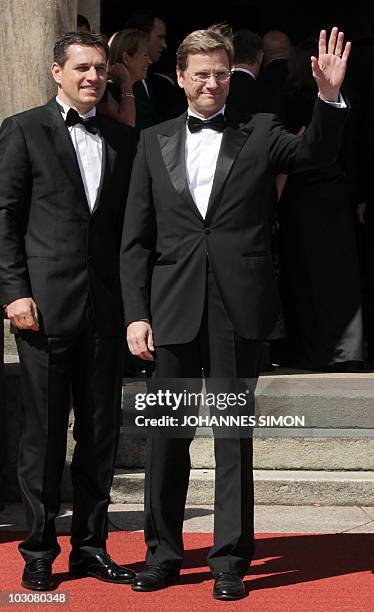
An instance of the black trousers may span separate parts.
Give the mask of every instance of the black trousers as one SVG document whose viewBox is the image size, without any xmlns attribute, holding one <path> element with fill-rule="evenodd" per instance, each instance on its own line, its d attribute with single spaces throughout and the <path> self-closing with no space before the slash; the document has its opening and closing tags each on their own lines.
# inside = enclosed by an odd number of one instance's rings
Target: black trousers
<svg viewBox="0 0 374 612">
<path fill-rule="evenodd" d="M 97 330 L 92 312 L 89 306 L 77 334 L 67 337 L 49 337 L 37 332 L 26 331 L 16 334 L 16 340 L 20 359 L 22 400 L 24 419 L 19 455 L 19 481 L 28 522 L 29 534 L 18 548 L 26 561 L 38 557 L 46 557 L 52 560 L 61 552 L 56 537 L 55 520 L 60 508 L 60 486 L 65 460 L 69 410 L 72 396 L 75 416 L 74 435 L 76 442 L 71 468 L 73 491 L 73 511 L 71 541 L 73 551 L 82 556 L 90 556 L 104 551 L 107 534 L 107 512 L 119 431 L 122 350 L 120 337 L 102 337 Z"/>
<path fill-rule="evenodd" d="M 203 369 L 208 389 L 210 376 L 217 389 L 217 379 L 221 379 L 220 390 L 237 388 L 237 379 L 246 379 L 254 394 L 261 356 L 261 342 L 242 339 L 234 331 L 225 310 L 211 270 L 208 268 L 205 307 L 199 335 L 192 342 L 180 345 L 156 347 L 156 363 L 152 387 L 158 379 L 184 378 L 201 379 Z M 214 576 L 222 572 L 231 572 L 243 576 L 253 555 L 254 545 L 253 508 L 252 439 L 237 436 L 230 438 L 215 437 L 214 442 L 216 468 L 215 472 L 214 543 L 207 558 Z M 146 563 L 174 570 L 179 570 L 183 557 L 183 546 L 182 531 L 190 468 L 189 448 L 192 438 L 149 437 L 147 446 L 145 489 L 145 536 L 147 547 Z"/>
</svg>

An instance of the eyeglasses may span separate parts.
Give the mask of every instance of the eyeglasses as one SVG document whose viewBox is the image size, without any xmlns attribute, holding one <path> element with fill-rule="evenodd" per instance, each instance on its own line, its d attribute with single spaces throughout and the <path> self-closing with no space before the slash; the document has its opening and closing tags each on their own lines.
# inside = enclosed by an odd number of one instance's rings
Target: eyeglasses
<svg viewBox="0 0 374 612">
<path fill-rule="evenodd" d="M 203 71 L 192 73 L 186 71 L 190 76 L 193 81 L 198 82 L 205 83 L 209 81 L 212 76 L 217 83 L 223 83 L 227 82 L 230 78 L 231 72 L 227 70 L 223 70 L 221 71 L 213 71 L 209 72 L 207 71 Z"/>
</svg>

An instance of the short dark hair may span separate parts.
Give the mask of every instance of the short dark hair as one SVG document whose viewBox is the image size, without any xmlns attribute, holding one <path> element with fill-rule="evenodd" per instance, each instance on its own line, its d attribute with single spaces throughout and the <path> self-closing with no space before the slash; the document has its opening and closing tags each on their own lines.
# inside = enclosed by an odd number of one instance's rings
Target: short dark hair
<svg viewBox="0 0 374 612">
<path fill-rule="evenodd" d="M 54 57 L 54 61 L 62 67 L 63 67 L 67 59 L 67 54 L 68 50 L 71 45 L 80 45 L 99 48 L 103 50 L 108 61 L 109 49 L 106 37 L 101 34 L 95 34 L 87 32 L 68 32 L 60 37 L 55 44 L 53 53 Z"/>
<path fill-rule="evenodd" d="M 125 29 L 134 29 L 141 30 L 149 34 L 152 30 L 154 26 L 155 19 L 159 19 L 165 23 L 165 18 L 158 12 L 154 11 L 150 9 L 134 9 L 130 14 L 126 20 L 124 26 Z"/>
<path fill-rule="evenodd" d="M 258 34 L 248 29 L 244 29 L 236 32 L 233 37 L 234 55 L 234 63 L 254 63 L 256 60 L 259 53 L 263 50 L 262 39 Z"/>
<path fill-rule="evenodd" d="M 89 30 L 87 31 L 91 31 L 91 27 L 89 22 L 87 18 L 83 15 L 79 14 L 77 16 L 77 27 L 85 27 Z"/>
</svg>

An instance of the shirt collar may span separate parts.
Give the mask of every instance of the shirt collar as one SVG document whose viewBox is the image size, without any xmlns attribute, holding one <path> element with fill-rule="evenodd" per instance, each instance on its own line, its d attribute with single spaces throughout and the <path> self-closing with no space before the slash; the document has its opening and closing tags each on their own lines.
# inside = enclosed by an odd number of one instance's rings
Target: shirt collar
<svg viewBox="0 0 374 612">
<path fill-rule="evenodd" d="M 232 72 L 243 72 L 249 75 L 254 79 L 256 79 L 255 75 L 248 69 L 247 69 L 240 67 L 234 67 L 232 70 Z"/>
<path fill-rule="evenodd" d="M 263 66 L 266 66 L 270 64 L 271 63 L 278 61 L 284 61 L 288 62 L 288 58 L 286 57 L 277 57 L 266 61 L 266 62 L 263 63 Z"/>
<path fill-rule="evenodd" d="M 208 120 L 213 118 L 219 115 L 220 114 L 224 114 L 226 106 L 225 104 L 221 109 L 212 115 L 208 117 L 203 118 L 195 113 L 189 108 L 188 109 L 188 116 L 192 116 L 202 120 Z"/>
<path fill-rule="evenodd" d="M 61 114 L 62 114 L 64 119 L 65 119 L 67 114 L 71 107 L 70 107 L 63 102 L 57 95 L 56 97 L 56 101 L 60 108 Z M 86 113 L 82 115 L 79 115 L 84 119 L 88 119 L 96 115 L 96 107 L 94 107 L 91 109 Z"/>
</svg>

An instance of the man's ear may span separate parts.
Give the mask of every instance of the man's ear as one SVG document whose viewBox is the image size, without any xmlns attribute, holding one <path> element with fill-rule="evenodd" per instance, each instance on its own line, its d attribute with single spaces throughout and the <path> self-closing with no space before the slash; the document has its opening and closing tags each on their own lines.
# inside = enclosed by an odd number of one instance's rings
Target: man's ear
<svg viewBox="0 0 374 612">
<path fill-rule="evenodd" d="M 51 67 L 51 70 L 54 81 L 58 84 L 61 84 L 62 68 L 57 62 L 54 62 Z"/>
<path fill-rule="evenodd" d="M 184 82 L 183 71 L 177 66 L 176 68 L 177 82 L 180 88 L 184 88 Z"/>
<path fill-rule="evenodd" d="M 261 66 L 263 62 L 263 59 L 264 55 L 263 51 L 259 51 L 258 56 L 257 54 L 257 59 L 259 66 Z"/>
</svg>

